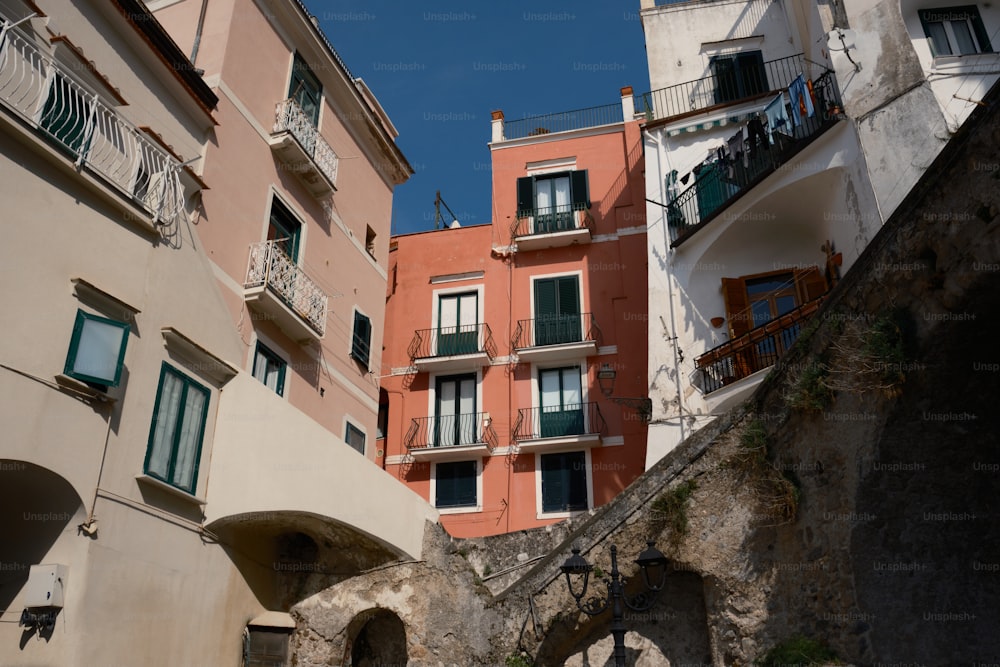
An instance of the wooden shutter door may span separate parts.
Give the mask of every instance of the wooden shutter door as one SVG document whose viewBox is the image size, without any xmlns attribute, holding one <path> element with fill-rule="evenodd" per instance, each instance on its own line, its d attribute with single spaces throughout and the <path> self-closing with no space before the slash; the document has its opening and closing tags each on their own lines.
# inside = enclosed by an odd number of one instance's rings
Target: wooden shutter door
<svg viewBox="0 0 1000 667">
<path fill-rule="evenodd" d="M 828 291 L 828 287 L 825 278 L 819 268 L 814 266 L 807 269 L 796 269 L 794 274 L 797 298 L 800 305 L 807 303 L 822 296 Z"/>
</svg>

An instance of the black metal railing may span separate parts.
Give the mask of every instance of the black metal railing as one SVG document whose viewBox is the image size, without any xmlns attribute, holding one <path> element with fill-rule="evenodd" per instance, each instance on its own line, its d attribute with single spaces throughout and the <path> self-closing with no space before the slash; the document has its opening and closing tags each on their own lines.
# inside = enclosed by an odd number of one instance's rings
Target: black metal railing
<svg viewBox="0 0 1000 667">
<path fill-rule="evenodd" d="M 793 344 L 801 331 L 804 321 L 817 311 L 825 297 L 821 297 L 798 307 L 787 313 L 709 351 L 696 358 L 695 363 L 699 376 L 697 382 L 704 394 L 708 394 L 775 364 Z"/>
<path fill-rule="evenodd" d="M 512 338 L 512 345 L 515 350 L 519 349 L 576 343 L 586 341 L 600 341 L 600 330 L 591 313 L 544 316 L 532 319 L 519 320 Z"/>
<path fill-rule="evenodd" d="M 511 234 L 514 239 L 521 237 L 586 229 L 592 232 L 593 218 L 586 209 L 586 204 L 567 204 L 562 206 L 520 211 L 511 226 Z"/>
<path fill-rule="evenodd" d="M 405 437 L 405 444 L 408 451 L 431 448 L 443 448 L 467 445 L 484 444 L 491 451 L 497 446 L 498 438 L 492 426 L 490 415 L 486 412 L 464 414 L 433 416 L 413 419 Z"/>
<path fill-rule="evenodd" d="M 635 97 L 636 112 L 646 114 L 647 120 L 664 119 L 709 109 L 716 106 L 725 106 L 770 92 L 786 89 L 800 73 L 804 73 L 806 64 L 802 53 L 792 56 L 744 66 L 738 74 L 730 70 L 645 93 Z"/>
<path fill-rule="evenodd" d="M 563 112 L 532 116 L 504 123 L 504 139 L 508 140 L 526 137 L 623 122 L 622 104 L 618 102 L 611 104 Z"/>
<path fill-rule="evenodd" d="M 694 172 L 695 177 L 692 183 L 667 203 L 667 223 L 672 244 L 676 245 L 697 227 L 717 215 L 739 197 L 790 160 L 814 139 L 839 120 L 840 98 L 834 79 L 828 74 L 821 77 L 813 84 L 814 110 L 812 115 L 803 116 L 785 106 L 788 122 L 778 129 L 771 129 L 759 118 L 748 121 L 749 136 L 745 138 L 743 126 L 728 140 L 726 149 L 720 149 L 717 159 L 701 164 Z"/>
<path fill-rule="evenodd" d="M 606 424 L 597 403 L 586 403 L 561 406 L 519 409 L 517 418 L 512 430 L 514 440 L 518 441 L 530 439 L 557 438 L 598 434 L 604 431 Z"/>
<path fill-rule="evenodd" d="M 486 323 L 467 325 L 417 330 L 408 348 L 410 360 L 472 354 L 485 352 L 491 360 L 497 355 L 497 349 L 490 328 Z"/>
</svg>

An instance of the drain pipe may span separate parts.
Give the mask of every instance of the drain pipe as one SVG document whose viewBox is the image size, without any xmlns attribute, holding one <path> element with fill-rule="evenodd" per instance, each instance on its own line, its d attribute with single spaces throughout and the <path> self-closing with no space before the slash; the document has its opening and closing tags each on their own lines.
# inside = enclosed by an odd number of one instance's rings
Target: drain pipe
<svg viewBox="0 0 1000 667">
<path fill-rule="evenodd" d="M 208 0 L 202 0 L 198 21 L 190 58 L 192 65 L 195 64 L 201 41 L 207 10 Z"/>
<path fill-rule="evenodd" d="M 672 252 L 670 248 L 670 241 L 667 229 L 666 208 L 660 208 L 660 222 L 664 243 L 664 252 L 668 265 L 666 273 L 670 322 L 669 339 L 672 343 L 673 358 L 675 375 L 675 386 L 677 395 L 678 417 L 680 432 L 680 439 L 677 444 L 684 441 L 685 437 L 683 396 L 681 385 L 681 374 L 680 361 L 678 357 L 678 338 L 676 330 L 676 319 L 674 302 L 673 279 L 670 267 L 672 260 Z M 666 202 L 666 196 L 664 172 L 661 158 L 665 150 L 663 137 L 656 137 L 657 147 L 656 153 L 659 194 L 659 202 Z"/>
</svg>

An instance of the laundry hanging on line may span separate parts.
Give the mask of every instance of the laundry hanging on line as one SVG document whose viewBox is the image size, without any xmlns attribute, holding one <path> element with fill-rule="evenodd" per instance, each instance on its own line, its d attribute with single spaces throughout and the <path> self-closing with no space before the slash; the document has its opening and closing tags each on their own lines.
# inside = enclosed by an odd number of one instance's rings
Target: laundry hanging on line
<svg viewBox="0 0 1000 667">
<path fill-rule="evenodd" d="M 799 74 L 790 84 L 788 90 L 792 108 L 792 122 L 795 127 L 802 123 L 802 117 L 812 117 L 815 112 L 812 98 L 812 94 L 803 75 Z"/>
</svg>

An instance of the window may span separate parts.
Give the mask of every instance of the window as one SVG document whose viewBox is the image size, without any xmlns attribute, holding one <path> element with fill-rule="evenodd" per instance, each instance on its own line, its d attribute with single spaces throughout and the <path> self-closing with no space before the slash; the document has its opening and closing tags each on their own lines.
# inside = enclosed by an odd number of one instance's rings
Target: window
<svg viewBox="0 0 1000 667">
<path fill-rule="evenodd" d="M 578 276 L 573 275 L 534 280 L 534 306 L 535 314 L 534 331 L 535 345 L 538 346 L 578 342 L 582 340 L 579 281 Z"/>
<path fill-rule="evenodd" d="M 375 232 L 370 226 L 366 226 L 366 250 L 370 256 L 375 257 L 376 243 L 376 238 L 377 236 Z"/>
<path fill-rule="evenodd" d="M 478 507 L 478 462 L 473 460 L 457 462 L 440 462 L 435 465 L 435 508 Z"/>
<path fill-rule="evenodd" d="M 377 419 L 376 434 L 376 439 L 385 439 L 387 435 L 389 408 L 390 407 L 388 402 L 380 402 L 378 409 Z"/>
<path fill-rule="evenodd" d="M 714 94 L 716 103 L 723 103 L 741 99 L 762 93 L 768 90 L 767 78 L 761 51 L 749 51 L 741 53 L 710 57 L 710 66 L 715 83 Z"/>
<path fill-rule="evenodd" d="M 734 279 L 722 278 L 722 288 L 731 338 L 736 338 L 752 329 L 780 316 L 798 306 L 820 297 L 827 291 L 826 281 L 817 266 L 786 272 L 778 272 L 759 274 Z"/>
<path fill-rule="evenodd" d="M 245 642 L 245 667 L 286 667 L 288 658 L 288 647 L 290 631 L 282 628 L 271 628 L 250 626 L 247 630 Z"/>
<path fill-rule="evenodd" d="M 161 370 L 145 464 L 145 473 L 189 493 L 195 492 L 203 438 L 210 396 L 209 390 L 164 362 Z"/>
<path fill-rule="evenodd" d="M 87 150 L 85 144 L 88 140 L 87 122 L 90 117 L 91 103 L 83 94 L 82 90 L 57 71 L 52 80 L 39 122 L 40 126 L 61 142 L 77 156 Z"/>
<path fill-rule="evenodd" d="M 978 9 L 975 5 L 922 10 L 918 13 L 933 56 L 960 55 L 967 55 L 992 52 L 990 41 Z"/>
<path fill-rule="evenodd" d="M 463 375 L 443 376 L 437 378 L 434 429 L 432 444 L 441 447 L 471 444 L 478 442 L 476 403 L 476 374 L 464 374 Z"/>
<path fill-rule="evenodd" d="M 436 354 L 442 356 L 476 353 L 478 345 L 478 292 L 467 293 L 443 295 L 439 297 L 438 314 L 437 347 Z"/>
<path fill-rule="evenodd" d="M 256 347 L 253 365 L 253 376 L 266 386 L 279 395 L 283 395 L 287 363 L 275 353 L 259 342 Z"/>
<path fill-rule="evenodd" d="M 573 212 L 590 208 L 587 170 L 579 170 L 518 178 L 517 183 L 517 218 L 534 217 L 533 234 L 551 233 L 576 229 Z"/>
<path fill-rule="evenodd" d="M 267 235 L 267 240 L 272 241 L 295 263 L 298 258 L 302 224 L 287 207 L 277 198 L 272 199 Z"/>
<path fill-rule="evenodd" d="M 540 455 L 542 509 L 543 513 L 587 510 L 589 506 L 587 483 L 586 453 L 582 451 Z"/>
<path fill-rule="evenodd" d="M 562 368 L 539 370 L 540 402 L 540 434 L 541 438 L 579 435 L 585 432 L 584 414 L 582 400 L 582 388 L 580 367 L 566 367 Z"/>
<path fill-rule="evenodd" d="M 304 114 L 312 123 L 314 127 L 318 126 L 319 115 L 322 96 L 322 87 L 318 79 L 305 62 L 299 55 L 295 54 L 288 96 L 296 102 Z"/>
<path fill-rule="evenodd" d="M 355 310 L 355 316 L 353 330 L 351 356 L 353 358 L 363 365 L 368 369 L 370 362 L 370 351 L 372 327 L 370 318 Z"/>
<path fill-rule="evenodd" d="M 119 385 L 124 364 L 124 357 L 128 340 L 129 324 L 89 314 L 78 309 L 64 370 L 65 375 L 105 388 Z"/>
<path fill-rule="evenodd" d="M 350 422 L 347 421 L 345 437 L 345 442 L 350 446 L 361 454 L 365 454 L 365 433 L 360 429 Z"/>
</svg>

